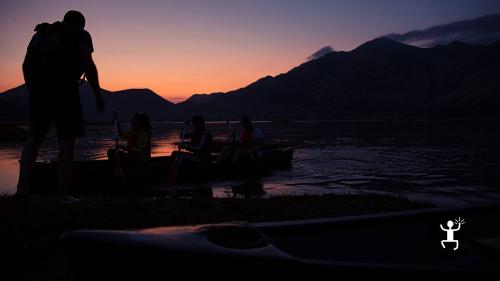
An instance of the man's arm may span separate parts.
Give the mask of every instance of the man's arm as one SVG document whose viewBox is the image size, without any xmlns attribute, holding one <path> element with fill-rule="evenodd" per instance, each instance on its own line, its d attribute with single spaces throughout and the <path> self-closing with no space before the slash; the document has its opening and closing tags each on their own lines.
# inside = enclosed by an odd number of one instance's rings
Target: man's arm
<svg viewBox="0 0 500 281">
<path fill-rule="evenodd" d="M 91 52 L 83 46 L 81 46 L 80 50 L 83 62 L 84 71 L 86 75 L 88 81 L 94 93 L 96 102 L 97 110 L 99 113 L 104 111 L 105 102 L 103 98 L 100 90 L 100 86 L 98 76 L 97 68 L 92 58 Z"/>
<path fill-rule="evenodd" d="M 28 47 L 26 52 L 24 60 L 22 66 L 23 74 L 25 83 L 28 89 L 28 91 L 31 91 L 32 83 L 32 77 L 31 60 L 31 47 L 30 49 L 31 43 L 30 41 L 30 46 Z"/>
<path fill-rule="evenodd" d="M 205 144 L 206 134 L 203 134 L 202 138 L 198 144 L 196 145 L 194 145 L 190 146 L 190 150 L 194 151 L 201 150 Z"/>
</svg>

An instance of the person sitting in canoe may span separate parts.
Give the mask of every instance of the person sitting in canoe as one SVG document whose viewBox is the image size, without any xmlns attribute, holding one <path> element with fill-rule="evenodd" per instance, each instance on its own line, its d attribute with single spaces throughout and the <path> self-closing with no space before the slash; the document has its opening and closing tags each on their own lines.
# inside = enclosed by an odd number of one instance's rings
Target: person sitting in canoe
<svg viewBox="0 0 500 281">
<path fill-rule="evenodd" d="M 243 131 L 237 141 L 237 148 L 235 152 L 233 157 L 233 161 L 239 161 L 243 156 L 247 156 L 251 159 L 255 159 L 261 157 L 261 148 L 264 143 L 265 138 L 264 134 L 260 128 L 254 127 L 252 121 L 249 116 L 243 116 L 240 122 L 243 128 Z"/>
<path fill-rule="evenodd" d="M 194 161 L 210 161 L 212 146 L 212 134 L 205 129 L 205 119 L 201 116 L 194 116 L 190 121 L 186 122 L 184 130 L 181 134 L 181 142 L 179 145 L 179 151 L 175 151 L 171 154 L 174 160 L 167 174 L 166 182 L 168 186 L 175 186 L 179 172 L 179 168 L 184 160 Z M 193 130 L 189 133 L 184 132 L 191 123 Z M 184 138 L 188 138 L 189 142 L 184 144 Z M 184 148 L 187 152 L 180 151 Z"/>
<path fill-rule="evenodd" d="M 254 127 L 251 120 L 249 116 L 243 116 L 240 122 L 243 128 L 243 131 L 238 138 L 236 135 L 236 132 L 233 130 L 229 121 L 227 121 L 226 126 L 230 130 L 231 134 L 232 145 L 227 145 L 223 146 L 215 163 L 220 163 L 230 161 L 239 161 L 241 158 L 246 156 L 251 159 L 255 159 L 260 157 L 261 153 L 260 149 L 264 142 L 264 135 L 261 129 Z"/>
<path fill-rule="evenodd" d="M 116 136 L 116 145 L 115 149 L 108 149 L 108 157 L 113 163 L 113 168 L 116 180 L 122 184 L 126 184 L 125 175 L 125 166 L 146 162 L 151 159 L 151 134 L 152 126 L 148 115 L 144 113 L 139 112 L 134 115 L 131 121 L 131 131 L 124 131 L 121 127 L 117 115 L 114 116 Z M 127 140 L 127 146 L 122 146 L 118 144 L 120 138 Z"/>
<path fill-rule="evenodd" d="M 212 134 L 205 129 L 205 119 L 201 116 L 196 116 L 192 118 L 191 123 L 193 131 L 184 135 L 183 138 L 188 138 L 191 140 L 187 143 L 181 143 L 180 147 L 186 150 L 191 153 L 194 158 L 198 160 L 210 160 L 211 151 L 212 145 Z"/>
<path fill-rule="evenodd" d="M 124 131 L 120 125 L 117 121 L 117 130 L 119 137 L 127 141 L 127 146 L 118 146 L 124 153 L 126 161 L 137 162 L 145 162 L 151 159 L 151 134 L 152 126 L 149 117 L 146 113 L 139 112 L 134 115 L 131 121 L 131 131 Z M 115 152 L 114 150 L 110 150 L 107 154 L 111 153 Z"/>
</svg>

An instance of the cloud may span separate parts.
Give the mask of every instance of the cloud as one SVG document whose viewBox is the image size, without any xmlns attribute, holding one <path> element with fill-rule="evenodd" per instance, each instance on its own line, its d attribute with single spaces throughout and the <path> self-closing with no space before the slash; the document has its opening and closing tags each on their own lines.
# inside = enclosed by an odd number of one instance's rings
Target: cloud
<svg viewBox="0 0 500 281">
<path fill-rule="evenodd" d="M 323 57 L 323 56 L 328 54 L 334 52 L 334 49 L 330 46 L 325 46 L 312 54 L 306 58 L 308 59 L 306 60 L 314 60 Z"/>
<path fill-rule="evenodd" d="M 470 20 L 460 21 L 436 26 L 423 30 L 412 31 L 404 34 L 392 34 L 385 36 L 391 39 L 404 43 L 422 47 L 432 47 L 438 45 L 444 45 L 456 41 L 472 44 L 490 44 L 500 40 L 500 14 L 496 14 Z"/>
</svg>

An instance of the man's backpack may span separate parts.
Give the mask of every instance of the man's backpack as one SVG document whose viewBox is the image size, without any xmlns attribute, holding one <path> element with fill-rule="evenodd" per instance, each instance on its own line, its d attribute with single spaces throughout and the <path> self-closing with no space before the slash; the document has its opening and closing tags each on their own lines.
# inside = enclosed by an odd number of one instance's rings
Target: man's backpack
<svg viewBox="0 0 500 281">
<path fill-rule="evenodd" d="M 35 82 L 40 81 L 67 81 L 76 80 L 82 75 L 81 66 L 81 60 L 79 50 L 78 33 L 79 31 L 60 22 L 51 23 L 44 23 L 37 25 L 35 29 L 36 33 L 33 37 L 28 47 L 29 57 L 28 63 L 29 67 L 30 75 Z"/>
</svg>

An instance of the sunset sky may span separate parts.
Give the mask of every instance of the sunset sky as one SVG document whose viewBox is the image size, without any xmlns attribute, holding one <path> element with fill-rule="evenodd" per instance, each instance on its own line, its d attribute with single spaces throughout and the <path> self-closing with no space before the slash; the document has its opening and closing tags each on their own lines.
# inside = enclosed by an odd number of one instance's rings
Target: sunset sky
<svg viewBox="0 0 500 281">
<path fill-rule="evenodd" d="M 52 0 L 36 1 L 2 0 L 0 4 L 0 31 L 2 35 L 0 42 L 0 92 L 22 84 L 21 62 L 36 23 L 60 21 L 66 11 L 72 9 L 81 11 L 87 19 L 86 29 L 92 34 L 95 49 L 94 58 L 99 70 L 102 88 L 113 90 L 132 88 L 149 88 L 173 102 L 179 102 L 193 94 L 227 91 L 242 87 L 264 76 L 280 74 L 304 62 L 309 55 L 328 44 L 337 50 L 349 50 L 366 41 L 381 35 L 393 32 L 399 33 L 441 24 L 500 12 L 500 0 L 365 0 L 308 0 L 228 1 L 224 0 L 174 1 L 146 0 L 142 1 L 118 0 L 98 0 L 74 1 Z"/>
</svg>

